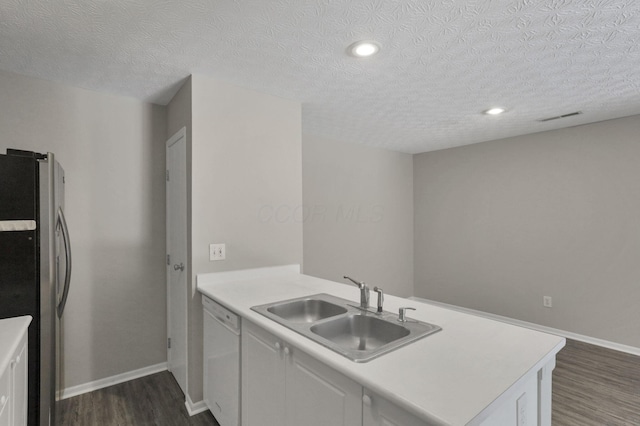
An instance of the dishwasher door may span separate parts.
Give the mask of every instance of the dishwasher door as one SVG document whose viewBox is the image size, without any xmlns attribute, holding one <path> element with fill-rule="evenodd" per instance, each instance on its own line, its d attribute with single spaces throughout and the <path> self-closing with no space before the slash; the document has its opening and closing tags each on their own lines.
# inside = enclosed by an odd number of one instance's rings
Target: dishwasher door
<svg viewBox="0 0 640 426">
<path fill-rule="evenodd" d="M 203 353 L 204 383 L 204 400 L 213 415 L 221 426 L 239 426 L 240 400 L 240 317 L 207 297 L 203 295 L 204 321 L 204 349 Z"/>
</svg>

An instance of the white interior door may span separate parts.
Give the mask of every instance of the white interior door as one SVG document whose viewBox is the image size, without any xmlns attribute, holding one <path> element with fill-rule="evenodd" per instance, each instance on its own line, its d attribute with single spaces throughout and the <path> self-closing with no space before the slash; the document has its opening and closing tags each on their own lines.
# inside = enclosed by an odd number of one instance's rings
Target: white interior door
<svg viewBox="0 0 640 426">
<path fill-rule="evenodd" d="M 167 243 L 167 312 L 168 320 L 167 329 L 169 342 L 167 358 L 169 371 L 173 374 L 183 393 L 187 394 L 187 279 L 189 272 L 187 257 L 187 185 L 186 162 L 186 128 L 183 128 L 167 141 L 167 161 L 166 191 L 167 213 L 166 219 Z"/>
</svg>

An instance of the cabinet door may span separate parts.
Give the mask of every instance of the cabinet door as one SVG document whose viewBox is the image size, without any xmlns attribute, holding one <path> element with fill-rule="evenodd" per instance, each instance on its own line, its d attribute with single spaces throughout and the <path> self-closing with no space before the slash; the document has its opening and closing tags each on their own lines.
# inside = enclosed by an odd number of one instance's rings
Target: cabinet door
<svg viewBox="0 0 640 426">
<path fill-rule="evenodd" d="M 24 340 L 14 359 L 12 365 L 12 390 L 11 394 L 13 399 L 13 406 L 12 413 L 13 421 L 11 424 L 14 426 L 25 426 L 27 423 L 27 373 L 28 375 L 27 351 L 26 340 Z"/>
<path fill-rule="evenodd" d="M 13 401 L 13 397 L 11 395 L 11 367 L 7 365 L 6 369 L 0 372 L 0 426 L 9 426 L 11 423 L 11 414 Z"/>
<path fill-rule="evenodd" d="M 11 407 L 12 401 L 10 397 L 10 372 L 8 367 L 4 372 L 0 371 L 0 426 L 10 426 Z"/>
<path fill-rule="evenodd" d="M 8 403 L 3 406 L 4 405 L 0 405 L 0 426 L 9 426 L 11 425 L 10 420 L 11 411 Z M 3 397 L 1 396 L 0 396 L 1 399 Z M 7 398 L 6 395 L 5 398 Z"/>
<path fill-rule="evenodd" d="M 543 421 L 538 421 L 538 398 L 540 394 L 538 391 L 538 374 L 531 374 L 529 379 L 517 386 L 513 386 L 501 396 L 502 401 L 485 420 L 480 423 L 480 426 L 505 425 L 534 426 L 532 425 L 551 425 L 550 412 L 548 424 Z"/>
<path fill-rule="evenodd" d="M 242 426 L 281 426 L 285 424 L 285 390 L 284 385 L 285 371 L 284 356 L 281 342 L 269 333 L 245 320 L 242 327 L 242 368 L 241 372 L 242 380 Z"/>
<path fill-rule="evenodd" d="M 363 426 L 427 426 L 428 424 L 409 413 L 403 409 L 393 404 L 381 397 L 366 390 L 365 389 L 363 399 Z"/>
<path fill-rule="evenodd" d="M 302 352 L 288 346 L 287 347 L 289 353 L 286 360 L 286 402 L 287 426 L 328 426 L 350 426 L 362 424 L 362 389 L 360 385 Z"/>
</svg>

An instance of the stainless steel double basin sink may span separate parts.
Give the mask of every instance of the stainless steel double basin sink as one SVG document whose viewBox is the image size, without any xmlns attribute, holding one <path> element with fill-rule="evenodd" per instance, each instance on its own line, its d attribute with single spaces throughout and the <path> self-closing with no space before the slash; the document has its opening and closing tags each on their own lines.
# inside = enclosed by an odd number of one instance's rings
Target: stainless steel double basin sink
<svg viewBox="0 0 640 426">
<path fill-rule="evenodd" d="M 250 309 L 356 362 L 365 362 L 441 330 L 439 326 L 410 319 L 403 322 L 398 322 L 398 315 L 387 312 L 378 313 L 360 308 L 353 302 L 326 294 L 318 294 L 304 297 L 255 306 Z"/>
</svg>

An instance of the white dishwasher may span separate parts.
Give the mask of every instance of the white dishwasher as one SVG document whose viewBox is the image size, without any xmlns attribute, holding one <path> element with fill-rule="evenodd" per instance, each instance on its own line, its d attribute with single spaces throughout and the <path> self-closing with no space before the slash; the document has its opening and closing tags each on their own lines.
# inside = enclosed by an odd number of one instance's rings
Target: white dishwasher
<svg viewBox="0 0 640 426">
<path fill-rule="evenodd" d="M 240 317 L 223 306 L 203 295 L 202 300 L 204 311 L 204 343 L 203 358 L 204 380 L 204 401 L 218 422 L 222 426 L 239 426 L 240 400 Z"/>
</svg>

